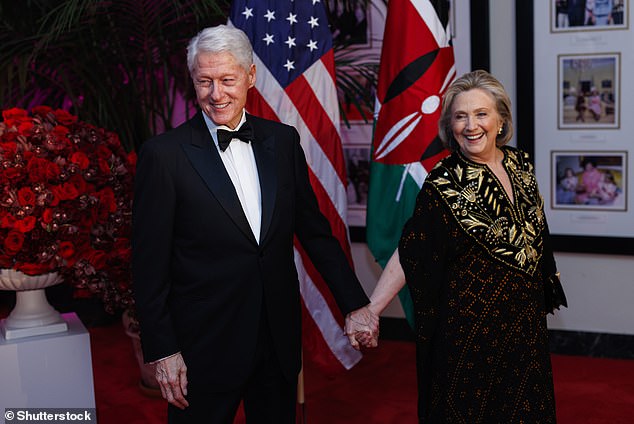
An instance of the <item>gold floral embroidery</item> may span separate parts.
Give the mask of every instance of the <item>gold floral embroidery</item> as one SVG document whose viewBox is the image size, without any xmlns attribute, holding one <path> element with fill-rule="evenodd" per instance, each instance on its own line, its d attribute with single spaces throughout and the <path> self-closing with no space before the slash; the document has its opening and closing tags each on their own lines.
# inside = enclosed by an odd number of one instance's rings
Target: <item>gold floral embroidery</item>
<svg viewBox="0 0 634 424">
<path fill-rule="evenodd" d="M 506 154 L 504 163 L 516 196 L 515 204 L 511 204 L 500 188 L 500 183 L 486 166 L 469 162 L 459 154 L 454 154 L 440 162 L 430 174 L 429 180 L 439 192 L 463 230 L 472 237 L 499 260 L 532 275 L 536 269 L 541 257 L 542 245 L 541 234 L 544 228 L 543 200 L 539 194 L 531 165 L 527 160 L 527 156 L 509 147 L 503 147 Z"/>
</svg>

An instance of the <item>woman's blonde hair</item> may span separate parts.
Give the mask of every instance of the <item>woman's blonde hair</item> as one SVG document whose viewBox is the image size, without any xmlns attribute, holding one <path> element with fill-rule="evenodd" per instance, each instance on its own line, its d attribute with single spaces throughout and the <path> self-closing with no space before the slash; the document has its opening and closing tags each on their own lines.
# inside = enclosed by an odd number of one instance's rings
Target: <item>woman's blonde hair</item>
<svg viewBox="0 0 634 424">
<path fill-rule="evenodd" d="M 496 109 L 503 122 L 501 133 L 497 134 L 496 145 L 501 146 L 507 144 L 513 136 L 513 123 L 511 109 L 511 101 L 502 84 L 494 77 L 489 73 L 483 70 L 477 70 L 464 74 L 452 83 L 444 94 L 441 115 L 438 122 L 439 132 L 439 136 L 446 148 L 453 151 L 459 149 L 459 146 L 453 135 L 451 124 L 453 102 L 458 95 L 464 92 L 474 89 L 480 89 L 489 93 L 495 101 Z"/>
</svg>

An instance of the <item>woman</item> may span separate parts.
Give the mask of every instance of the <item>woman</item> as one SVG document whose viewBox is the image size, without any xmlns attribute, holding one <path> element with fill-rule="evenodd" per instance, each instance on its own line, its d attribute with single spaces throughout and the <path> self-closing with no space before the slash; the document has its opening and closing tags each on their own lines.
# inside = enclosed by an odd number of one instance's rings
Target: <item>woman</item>
<svg viewBox="0 0 634 424">
<path fill-rule="evenodd" d="M 602 177 L 602 172 L 597 167 L 596 159 L 591 157 L 583 159 L 582 164 L 583 170 L 581 178 L 581 185 L 577 188 L 576 204 L 587 204 L 596 203 L 597 194 Z"/>
<path fill-rule="evenodd" d="M 546 322 L 546 314 L 566 302 L 556 271 L 555 261 L 548 243 L 548 229 L 532 166 L 524 153 L 504 145 L 510 140 L 513 129 L 510 101 L 501 84 L 486 71 L 473 71 L 456 80 L 446 92 L 439 124 L 440 137 L 452 152 L 429 173 L 418 197 L 414 213 L 404 228 L 398 248 L 388 263 L 371 298 L 370 309 L 379 315 L 406 281 L 413 299 L 415 309 L 420 423 L 466 422 L 471 423 L 554 423 L 556 418 Z M 368 345 L 370 341 L 366 334 L 358 334 L 361 344 Z"/>
<path fill-rule="evenodd" d="M 593 88 L 590 96 L 588 100 L 589 101 L 588 108 L 592 115 L 595 121 L 599 121 L 601 117 L 601 108 L 602 110 L 601 99 L 598 90 Z"/>
</svg>

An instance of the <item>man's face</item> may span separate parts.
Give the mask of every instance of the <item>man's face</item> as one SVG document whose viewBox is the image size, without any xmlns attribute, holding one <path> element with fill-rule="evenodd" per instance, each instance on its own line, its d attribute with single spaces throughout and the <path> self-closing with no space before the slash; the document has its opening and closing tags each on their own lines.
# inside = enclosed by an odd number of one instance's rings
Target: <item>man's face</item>
<svg viewBox="0 0 634 424">
<path fill-rule="evenodd" d="M 247 97 L 248 90 L 255 85 L 255 65 L 251 65 L 248 72 L 240 65 L 232 54 L 228 52 L 212 53 L 201 52 L 197 55 L 192 75 L 198 103 L 205 114 L 217 125 L 225 125 L 232 129 L 236 127 L 240 121 Z"/>
</svg>

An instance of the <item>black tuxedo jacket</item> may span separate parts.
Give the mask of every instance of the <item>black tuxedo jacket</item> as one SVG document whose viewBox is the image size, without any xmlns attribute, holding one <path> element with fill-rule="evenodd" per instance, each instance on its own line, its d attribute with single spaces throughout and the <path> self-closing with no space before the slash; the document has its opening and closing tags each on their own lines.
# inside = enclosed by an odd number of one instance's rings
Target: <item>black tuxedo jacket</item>
<svg viewBox="0 0 634 424">
<path fill-rule="evenodd" d="M 309 181 L 307 167 L 297 131 L 293 127 L 247 115 L 255 135 L 253 146 L 261 187 L 262 225 L 259 245 L 255 240 L 232 183 L 200 111 L 195 117 L 173 130 L 149 140 L 143 145 L 138 158 L 133 219 L 133 268 L 134 286 L 145 361 L 153 361 L 181 351 L 187 365 L 189 384 L 200 384 L 212 390 L 228 390 L 245 382 L 253 361 L 262 309 L 264 304 L 275 351 L 288 379 L 296 378 L 301 365 L 301 317 L 299 285 L 294 261 L 293 238 L 297 237 L 329 286 L 342 313 L 346 313 L 370 303 L 337 241 L 332 235 L 328 221 L 321 213 Z"/>
</svg>

